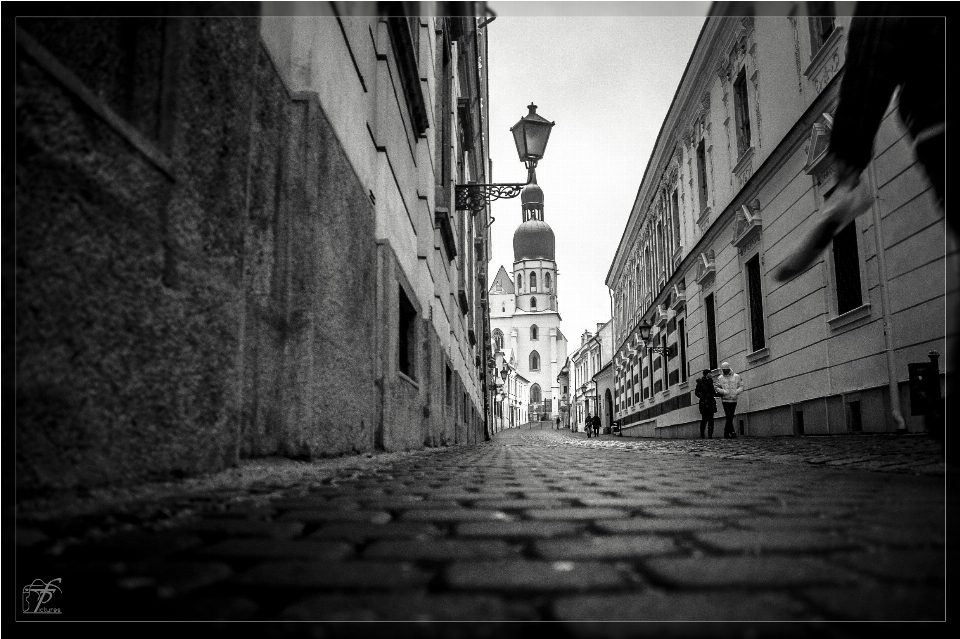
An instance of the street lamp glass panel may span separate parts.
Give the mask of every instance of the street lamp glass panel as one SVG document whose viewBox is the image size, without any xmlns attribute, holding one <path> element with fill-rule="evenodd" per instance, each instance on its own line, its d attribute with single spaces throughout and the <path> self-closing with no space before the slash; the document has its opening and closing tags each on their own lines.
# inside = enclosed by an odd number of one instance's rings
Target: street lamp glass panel
<svg viewBox="0 0 960 639">
<path fill-rule="evenodd" d="M 642 322 L 638 327 L 641 339 L 643 342 L 647 342 L 649 340 L 651 331 L 652 325 L 646 322 Z"/>
<path fill-rule="evenodd" d="M 513 134 L 519 158 L 522 162 L 535 161 L 543 158 L 551 130 L 555 123 L 548 121 L 536 113 L 537 106 L 531 103 L 528 107 L 529 113 L 510 129 Z"/>
</svg>

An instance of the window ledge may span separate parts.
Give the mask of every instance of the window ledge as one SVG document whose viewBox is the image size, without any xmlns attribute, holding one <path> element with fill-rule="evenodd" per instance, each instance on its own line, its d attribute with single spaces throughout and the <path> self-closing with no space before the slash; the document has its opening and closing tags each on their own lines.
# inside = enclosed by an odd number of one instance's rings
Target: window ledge
<svg viewBox="0 0 960 639">
<path fill-rule="evenodd" d="M 765 359 L 769 357 L 770 353 L 769 348 L 765 347 L 744 356 L 745 360 L 749 363 L 754 363 Z"/>
<path fill-rule="evenodd" d="M 827 323 L 831 330 L 835 330 L 848 325 L 858 320 L 871 315 L 871 304 L 867 303 L 828 320 Z"/>
<path fill-rule="evenodd" d="M 739 174 L 744 167 L 749 164 L 754 154 L 754 147 L 751 146 L 742 154 L 735 165 L 733 169 L 733 174 Z"/>
<path fill-rule="evenodd" d="M 420 386 L 418 382 L 404 373 L 398 370 L 398 377 L 408 383 L 414 387 L 419 390 Z"/>
<path fill-rule="evenodd" d="M 689 380 L 681 382 L 677 385 L 678 389 L 683 389 L 688 387 L 689 385 Z"/>
<path fill-rule="evenodd" d="M 837 49 L 837 45 L 842 36 L 843 27 L 840 25 L 835 25 L 833 31 L 824 43 L 813 56 L 810 63 L 803 73 L 806 78 L 811 79 L 819 72 L 831 55 Z"/>
<path fill-rule="evenodd" d="M 663 391 L 662 392 L 661 394 L 663 398 L 669 397 L 670 395 L 670 390 L 668 389 Z"/>
</svg>

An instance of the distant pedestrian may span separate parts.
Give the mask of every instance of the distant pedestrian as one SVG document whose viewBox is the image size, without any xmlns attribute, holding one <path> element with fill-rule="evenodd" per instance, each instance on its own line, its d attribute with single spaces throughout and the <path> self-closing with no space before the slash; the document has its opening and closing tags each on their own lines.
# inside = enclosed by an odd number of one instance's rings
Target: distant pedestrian
<svg viewBox="0 0 960 639">
<path fill-rule="evenodd" d="M 711 369 L 704 369 L 702 373 L 702 377 L 697 379 L 694 394 L 698 398 L 699 410 L 701 415 L 700 428 L 700 438 L 705 438 L 705 434 L 711 439 L 714 431 L 714 415 L 717 409 L 716 397 L 721 395 L 718 391 L 711 375 Z"/>
<path fill-rule="evenodd" d="M 721 401 L 726 419 L 724 430 L 724 438 L 729 438 L 734 439 L 737 437 L 734 426 L 734 416 L 739 396 L 744 390 L 744 384 L 739 374 L 733 372 L 728 362 L 723 362 L 721 365 L 722 374 L 716 379 L 716 385 L 721 397 Z"/>
<path fill-rule="evenodd" d="M 598 437 L 600 428 L 601 422 L 599 415 L 594 415 L 592 423 L 594 434 L 594 436 Z"/>
<path fill-rule="evenodd" d="M 561 420 L 559 416 L 557 416 L 556 419 L 556 428 L 558 431 L 561 427 Z"/>
<path fill-rule="evenodd" d="M 584 425 L 587 436 L 589 438 L 591 437 L 592 427 L 592 419 L 591 415 L 587 412 Z"/>
</svg>

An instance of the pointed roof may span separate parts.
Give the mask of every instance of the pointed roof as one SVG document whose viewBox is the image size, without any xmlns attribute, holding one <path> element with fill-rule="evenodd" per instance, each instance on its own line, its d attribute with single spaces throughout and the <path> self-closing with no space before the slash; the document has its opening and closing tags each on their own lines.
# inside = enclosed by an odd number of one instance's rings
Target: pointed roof
<svg viewBox="0 0 960 639">
<path fill-rule="evenodd" d="M 488 292 L 491 294 L 515 294 L 515 289 L 514 284 L 504 267 L 502 264 L 492 283 Z"/>
</svg>

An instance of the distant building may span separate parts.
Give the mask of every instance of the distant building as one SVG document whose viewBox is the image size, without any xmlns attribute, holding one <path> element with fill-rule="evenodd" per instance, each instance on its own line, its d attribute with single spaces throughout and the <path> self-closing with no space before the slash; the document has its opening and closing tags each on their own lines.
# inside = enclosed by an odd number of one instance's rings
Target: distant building
<svg viewBox="0 0 960 639">
<path fill-rule="evenodd" d="M 612 360 L 613 344 L 612 321 L 596 324 L 596 334 L 586 330 L 581 336 L 581 346 L 569 356 L 570 383 L 572 388 L 571 422 L 574 430 L 585 431 L 585 417 L 600 414 L 603 419 L 602 406 L 604 400 L 603 393 L 597 383 L 596 377 Z M 604 427 L 609 427 L 610 414 L 603 423 Z"/>
<path fill-rule="evenodd" d="M 17 490 L 44 491 L 215 471 L 256 455 L 308 457 L 483 441 L 485 436 L 486 372 L 490 351 L 485 296 L 489 211 L 455 211 L 455 184 L 488 181 L 487 33 L 470 14 L 483 3 L 437 3 L 438 13 L 451 8 L 462 17 L 350 14 L 375 8 L 402 7 L 408 3 L 323 3 L 338 16 L 21 18 L 16 21 Z M 240 16 L 253 5 L 226 2 L 211 9 L 188 3 L 174 9 Z"/>
<path fill-rule="evenodd" d="M 524 187 L 521 192 L 523 220 L 515 232 L 513 242 L 514 252 L 513 279 L 502 265 L 489 288 L 491 337 L 493 351 L 508 348 L 515 354 L 517 370 L 529 381 L 528 413 L 532 419 L 554 420 L 559 412 L 560 389 L 557 377 L 566 359 L 567 341 L 559 327 L 561 321 L 558 302 L 558 270 L 555 258 L 555 239 L 553 231 L 544 220 L 544 193 L 534 177 L 533 183 Z"/>
<path fill-rule="evenodd" d="M 749 4 L 716 3 L 705 23 L 660 132 L 606 280 L 614 298 L 615 370 L 614 410 L 626 433 L 644 436 L 696 436 L 699 417 L 689 378 L 729 360 L 748 388 L 737 409 L 737 430 L 746 436 L 923 430 L 922 418 L 911 415 L 908 387 L 908 362 L 925 362 L 930 349 L 944 353 L 944 223 L 931 189 L 918 166 L 892 101 L 877 136 L 874 160 L 864 175 L 877 198 L 872 210 L 841 231 L 814 266 L 787 283 L 775 283 L 771 275 L 813 223 L 836 176 L 826 151 L 841 79 L 850 18 L 831 15 L 835 3 L 792 3 L 793 12 L 781 17 L 724 17 Z M 638 328 L 643 321 L 653 326 L 650 346 L 672 347 L 669 356 L 651 350 L 641 341 Z"/>
</svg>

